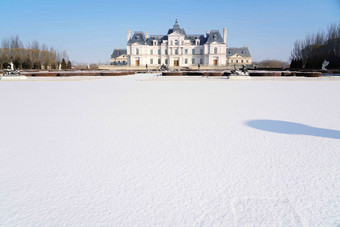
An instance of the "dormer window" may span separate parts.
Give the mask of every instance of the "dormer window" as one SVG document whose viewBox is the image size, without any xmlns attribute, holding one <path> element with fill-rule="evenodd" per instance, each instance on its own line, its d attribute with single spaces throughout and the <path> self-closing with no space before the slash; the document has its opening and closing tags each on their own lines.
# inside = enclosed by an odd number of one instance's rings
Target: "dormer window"
<svg viewBox="0 0 340 227">
<path fill-rule="evenodd" d="M 211 36 L 214 38 L 212 39 L 216 39 L 216 35 Z"/>
</svg>

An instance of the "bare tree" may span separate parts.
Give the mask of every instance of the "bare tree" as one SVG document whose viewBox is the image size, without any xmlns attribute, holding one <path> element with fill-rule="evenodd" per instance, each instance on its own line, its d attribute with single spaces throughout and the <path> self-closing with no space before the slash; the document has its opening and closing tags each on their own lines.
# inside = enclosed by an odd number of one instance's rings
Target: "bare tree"
<svg viewBox="0 0 340 227">
<path fill-rule="evenodd" d="M 58 57 L 67 59 L 69 61 L 66 51 L 61 52 L 49 47 L 45 44 L 40 45 L 38 41 L 35 40 L 29 43 L 24 47 L 23 43 L 18 36 L 14 36 L 2 39 L 0 47 L 0 68 L 7 67 L 9 62 L 13 62 L 16 68 L 33 69 L 31 68 L 39 69 L 43 66 L 45 69 L 52 68 L 57 68 L 57 61 Z"/>
<path fill-rule="evenodd" d="M 338 24 L 333 24 L 329 26 L 326 34 L 322 31 L 315 34 L 309 35 L 306 36 L 305 40 L 301 41 L 295 41 L 293 49 L 291 52 L 291 66 L 294 66 L 298 68 L 306 66 L 308 68 L 321 68 L 321 65 L 324 60 L 330 61 L 329 68 L 340 68 L 340 23 Z"/>
</svg>

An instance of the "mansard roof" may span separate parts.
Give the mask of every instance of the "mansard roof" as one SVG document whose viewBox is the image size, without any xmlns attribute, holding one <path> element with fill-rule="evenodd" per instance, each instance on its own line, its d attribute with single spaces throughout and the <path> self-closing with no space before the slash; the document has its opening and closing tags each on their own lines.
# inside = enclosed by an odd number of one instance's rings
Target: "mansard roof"
<svg viewBox="0 0 340 227">
<path fill-rule="evenodd" d="M 223 40 L 219 31 L 217 30 L 211 30 L 209 34 L 208 35 L 206 44 L 207 42 L 208 44 L 214 42 L 223 43 Z"/>
<path fill-rule="evenodd" d="M 194 34 L 192 35 L 186 35 L 185 38 L 186 40 L 190 40 L 191 45 L 192 44 L 195 44 L 195 40 L 198 39 L 200 40 L 200 45 L 202 45 L 206 43 L 207 38 L 205 38 L 203 34 Z"/>
<path fill-rule="evenodd" d="M 175 23 L 172 29 L 169 29 L 167 35 L 168 35 L 174 32 L 177 32 L 181 34 L 186 35 L 185 30 L 179 26 L 177 19 L 176 19 Z"/>
<path fill-rule="evenodd" d="M 122 55 L 126 55 L 127 53 L 127 49 L 120 49 L 116 48 L 113 52 L 111 56 L 111 58 L 116 58 Z"/>
<path fill-rule="evenodd" d="M 163 40 L 168 40 L 168 37 L 167 36 L 159 35 L 151 35 L 150 38 L 147 39 L 147 44 L 149 45 L 153 45 L 153 41 L 156 40 L 159 45 L 161 44 Z"/>
<path fill-rule="evenodd" d="M 146 39 L 144 33 L 145 32 L 135 32 L 133 36 L 128 42 L 128 44 L 138 43 L 141 44 L 146 44 Z"/>
<path fill-rule="evenodd" d="M 249 51 L 248 47 L 244 47 L 242 48 L 227 48 L 227 57 L 230 57 L 236 54 L 242 55 L 244 57 L 251 57 L 250 51 Z"/>
<path fill-rule="evenodd" d="M 206 37 L 202 34 L 192 34 L 186 35 L 185 30 L 179 26 L 177 19 L 172 29 L 169 29 L 167 35 L 152 35 L 148 38 L 146 38 L 144 32 L 135 32 L 133 36 L 128 42 L 128 44 L 139 43 L 137 44 L 148 45 L 152 45 L 155 40 L 160 44 L 161 44 L 163 40 L 168 40 L 168 35 L 174 33 L 172 32 L 177 32 L 181 34 L 185 35 L 185 40 L 190 40 L 190 44 L 195 44 L 195 40 L 198 39 L 200 40 L 200 45 L 208 44 L 213 42 L 222 43 L 223 43 L 223 39 L 219 31 L 217 30 L 212 30 Z"/>
</svg>

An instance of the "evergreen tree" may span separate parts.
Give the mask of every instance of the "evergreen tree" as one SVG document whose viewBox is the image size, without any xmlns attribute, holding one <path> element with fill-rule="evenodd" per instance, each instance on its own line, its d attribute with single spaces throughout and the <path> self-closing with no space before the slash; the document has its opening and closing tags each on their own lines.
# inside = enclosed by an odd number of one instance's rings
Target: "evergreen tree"
<svg viewBox="0 0 340 227">
<path fill-rule="evenodd" d="M 71 69 L 72 67 L 71 61 L 68 61 L 67 64 L 67 69 Z"/>
<path fill-rule="evenodd" d="M 67 65 L 65 60 L 63 57 L 61 64 L 61 69 L 64 69 L 62 70 L 67 69 Z"/>
</svg>

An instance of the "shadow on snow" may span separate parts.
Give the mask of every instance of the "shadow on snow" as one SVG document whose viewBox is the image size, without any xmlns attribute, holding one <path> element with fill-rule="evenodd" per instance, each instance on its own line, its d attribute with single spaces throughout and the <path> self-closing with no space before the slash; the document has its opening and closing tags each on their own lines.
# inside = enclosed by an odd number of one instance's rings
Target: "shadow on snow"
<svg viewBox="0 0 340 227">
<path fill-rule="evenodd" d="M 306 125 L 298 123 L 284 121 L 272 120 L 251 120 L 244 123 L 247 125 L 253 128 L 270 132 L 286 134 L 299 135 L 306 135 L 319 137 L 336 139 L 340 139 L 340 131 L 336 130 L 320 128 L 313 127 Z"/>
</svg>

